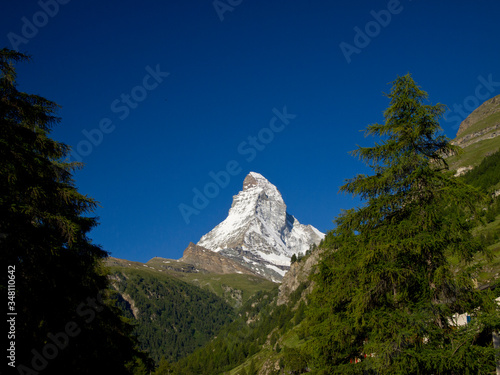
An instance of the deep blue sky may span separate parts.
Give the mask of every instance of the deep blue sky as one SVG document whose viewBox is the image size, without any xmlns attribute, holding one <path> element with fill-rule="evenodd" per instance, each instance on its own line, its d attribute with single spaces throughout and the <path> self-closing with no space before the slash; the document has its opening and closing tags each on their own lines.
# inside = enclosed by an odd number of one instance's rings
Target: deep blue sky
<svg viewBox="0 0 500 375">
<path fill-rule="evenodd" d="M 363 137 L 362 131 L 369 123 L 380 122 L 388 101 L 381 93 L 390 91 L 390 82 L 409 71 L 429 96 L 431 103 L 446 103 L 452 111 L 442 123 L 445 134 L 453 139 L 460 119 L 480 101 L 500 93 L 500 52 L 498 40 L 499 1 L 435 1 L 425 0 L 379 1 L 277 1 L 221 0 L 216 4 L 232 8 L 219 16 L 212 1 L 94 0 L 90 1 L 64 0 L 57 10 L 50 0 L 45 12 L 37 1 L 16 0 L 2 3 L 0 15 L 1 45 L 12 48 L 16 33 L 18 49 L 33 56 L 33 63 L 18 65 L 19 89 L 41 95 L 60 104 L 61 124 L 53 131 L 53 137 L 85 152 L 85 168 L 75 174 L 78 189 L 101 202 L 97 211 L 101 224 L 90 236 L 116 257 L 145 262 L 155 256 L 179 258 L 190 240 L 194 242 L 225 218 L 247 172 L 258 171 L 275 184 L 282 193 L 289 210 L 300 221 L 326 231 L 333 228 L 332 221 L 340 211 L 358 204 L 350 197 L 337 192 L 344 180 L 366 170 L 361 163 L 347 154 L 358 145 L 371 145 L 374 140 Z M 201 190 L 212 180 L 208 173 L 222 171 L 233 159 L 241 169 L 208 205 L 186 223 L 179 210 L 179 204 L 192 205 L 193 188 Z M 91 132 L 107 119 L 111 121 L 99 144 L 86 149 L 84 131 Z M 355 46 L 356 27 L 372 34 L 370 41 L 357 40 L 358 52 L 351 54 L 349 64 L 340 47 L 342 42 Z M 284 128 L 279 120 L 273 124 L 280 132 L 269 131 L 274 108 L 282 112 L 285 105 L 289 116 L 296 115 Z M 247 138 L 260 135 L 270 142 L 260 151 Z M 149 78 L 143 82 L 151 69 L 171 73 L 166 77 Z M 384 13 L 377 30 L 372 11 Z M 35 31 L 26 26 L 26 20 L 39 25 Z M 122 95 L 134 95 L 128 105 Z M 464 113 L 455 106 L 465 104 Z M 393 10 L 389 21 L 386 9 Z"/>
</svg>

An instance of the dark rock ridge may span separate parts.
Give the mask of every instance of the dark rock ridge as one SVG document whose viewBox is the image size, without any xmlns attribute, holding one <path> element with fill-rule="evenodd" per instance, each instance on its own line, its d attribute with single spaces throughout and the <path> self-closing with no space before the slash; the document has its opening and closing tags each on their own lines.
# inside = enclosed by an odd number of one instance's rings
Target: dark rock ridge
<svg viewBox="0 0 500 375">
<path fill-rule="evenodd" d="M 203 247 L 197 245 L 191 242 L 188 247 L 184 251 L 183 256 L 179 261 L 186 263 L 191 264 L 197 268 L 205 270 L 212 273 L 223 274 L 232 274 L 236 273 L 243 274 L 256 275 L 251 270 L 232 260 L 215 252 L 209 250 Z"/>
</svg>

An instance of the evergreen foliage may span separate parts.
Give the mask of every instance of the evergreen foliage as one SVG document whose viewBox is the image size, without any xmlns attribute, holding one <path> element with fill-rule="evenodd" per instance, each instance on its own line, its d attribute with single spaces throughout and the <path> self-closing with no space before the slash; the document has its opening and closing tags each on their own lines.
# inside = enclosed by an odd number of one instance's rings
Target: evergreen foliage
<svg viewBox="0 0 500 375">
<path fill-rule="evenodd" d="M 479 189 L 486 194 L 485 201 L 480 202 L 481 214 L 487 224 L 497 221 L 500 214 L 500 197 L 492 195 L 499 186 L 500 180 L 500 150 L 485 157 L 479 165 L 475 167 L 460 178 L 464 182 Z M 498 225 L 494 226 L 481 226 L 475 229 L 476 236 L 481 240 L 484 246 L 489 246 L 498 243 L 500 239 L 500 233 Z"/>
<path fill-rule="evenodd" d="M 480 189 L 485 193 L 490 191 L 492 187 L 497 186 L 500 182 L 500 150 L 483 159 L 480 164 L 464 175 L 460 177 L 464 182 Z"/>
<path fill-rule="evenodd" d="M 176 374 L 182 375 L 199 374 L 204 374 L 208 375 L 222 373 L 230 370 L 242 363 L 250 356 L 254 355 L 265 341 L 268 333 L 276 326 L 270 318 L 272 306 L 269 302 L 276 295 L 276 291 L 272 292 L 259 292 L 248 300 L 242 307 L 239 312 L 239 317 L 220 332 L 215 339 L 210 342 L 204 347 L 196 351 L 190 355 L 173 364 Z M 160 371 L 155 375 L 163 375 Z"/>
<path fill-rule="evenodd" d="M 135 349 L 135 343 L 129 335 L 132 327 L 118 315 L 119 311 L 108 298 L 106 277 L 100 267 L 107 253 L 91 242 L 87 235 L 98 222 L 91 216 L 97 202 L 78 192 L 72 179 L 72 173 L 80 164 L 63 162 L 69 151 L 69 146 L 49 138 L 50 131 L 60 120 L 55 116 L 58 106 L 47 99 L 18 91 L 13 63 L 28 60 L 26 55 L 2 48 L 0 56 L 0 263 L 6 268 L 0 275 L 0 295 L 7 296 L 7 266 L 15 267 L 15 294 L 11 306 L 17 314 L 15 335 L 16 365 L 19 373 L 30 373 L 34 369 L 54 374 L 70 373 L 74 374 L 105 373 L 124 374 L 145 372 L 150 365 L 146 357 Z"/>
<path fill-rule="evenodd" d="M 248 375 L 257 375 L 258 371 L 255 364 L 255 362 L 252 358 L 248 371 L 247 372 Z"/>
<path fill-rule="evenodd" d="M 119 305 L 126 316 L 136 321 L 134 331 L 143 350 L 147 351 L 154 360 L 158 363 L 163 356 L 168 363 L 176 361 L 204 345 L 225 325 L 231 322 L 234 318 L 234 311 L 226 302 L 211 292 L 170 277 L 157 277 L 141 271 L 131 270 L 114 273 L 113 278 L 119 293 Z M 122 295 L 127 295 L 127 299 L 131 299 L 137 312 L 135 319 L 130 304 L 123 299 Z"/>
<path fill-rule="evenodd" d="M 286 348 L 284 351 L 284 361 L 285 367 L 284 369 L 286 374 L 302 374 L 307 372 L 307 363 L 306 359 L 303 355 L 298 349 L 294 348 Z"/>
<path fill-rule="evenodd" d="M 276 338 L 288 331 L 301 319 L 293 309 L 299 300 L 307 285 L 303 284 L 291 295 L 289 303 L 285 305 L 277 306 L 275 302 L 278 290 L 267 292 L 259 292 L 248 300 L 238 312 L 238 318 L 222 330 L 217 337 L 201 349 L 173 364 L 174 373 L 180 375 L 203 374 L 209 375 L 223 373 L 236 367 L 261 350 L 264 345 L 276 345 L 277 351 L 280 351 L 279 346 L 276 342 Z M 154 375 L 165 375 L 159 369 Z M 250 372 L 251 366 L 244 371 Z M 297 313 L 300 315 L 304 311 Z"/>
<path fill-rule="evenodd" d="M 381 138 L 373 147 L 360 147 L 352 153 L 373 169 L 373 175 L 357 175 L 341 187 L 341 191 L 359 196 L 366 202 L 362 207 L 345 211 L 336 219 L 337 228 L 329 233 L 322 245 L 327 247 L 315 278 L 316 286 L 312 294 L 305 334 L 310 336 L 306 351 L 310 358 L 310 366 L 315 373 L 328 374 L 375 373 L 380 374 L 448 374 L 487 373 L 494 370 L 494 351 L 491 344 L 491 332 L 499 328 L 498 307 L 489 295 L 475 290 L 473 282 L 474 268 L 471 263 L 475 254 L 486 251 L 479 241 L 470 234 L 479 216 L 476 203 L 482 198 L 478 191 L 451 175 L 442 156 L 458 152 L 440 132 L 438 120 L 444 110 L 443 105 L 424 105 L 428 95 L 418 87 L 409 74 L 395 80 L 389 94 L 390 106 L 384 113 L 385 123 L 369 125 L 365 133 Z M 453 322 L 454 314 L 466 313 L 473 317 L 469 324 L 459 327 Z M 450 255 L 460 260 L 461 267 L 458 272 L 448 263 Z"/>
</svg>

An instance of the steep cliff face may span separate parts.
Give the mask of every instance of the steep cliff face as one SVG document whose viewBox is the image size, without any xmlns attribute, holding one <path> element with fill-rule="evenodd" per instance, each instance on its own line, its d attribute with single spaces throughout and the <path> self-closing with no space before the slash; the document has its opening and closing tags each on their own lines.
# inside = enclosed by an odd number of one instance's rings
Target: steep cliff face
<svg viewBox="0 0 500 375">
<path fill-rule="evenodd" d="M 304 290 L 303 295 L 304 296 L 310 293 L 314 287 L 314 283 L 310 281 L 310 275 L 314 272 L 319 260 L 325 249 L 317 249 L 305 258 L 292 264 L 289 271 L 285 275 L 279 288 L 279 292 L 277 300 L 277 304 L 280 305 L 288 303 L 290 295 L 303 283 L 310 283 L 308 287 Z"/>
<path fill-rule="evenodd" d="M 218 253 L 273 281 L 280 281 L 290 266 L 290 259 L 293 254 L 305 253 L 312 244 L 318 244 L 325 235 L 310 225 L 300 224 L 297 219 L 286 211 L 286 206 L 278 189 L 260 174 L 252 172 L 243 181 L 243 190 L 233 198 L 233 202 L 227 218 L 208 233 L 201 238 L 197 245 Z"/>
</svg>

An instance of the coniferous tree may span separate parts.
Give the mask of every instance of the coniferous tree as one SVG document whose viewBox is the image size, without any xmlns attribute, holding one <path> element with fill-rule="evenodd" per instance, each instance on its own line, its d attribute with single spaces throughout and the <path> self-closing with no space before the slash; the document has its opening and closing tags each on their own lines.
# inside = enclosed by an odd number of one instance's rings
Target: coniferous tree
<svg viewBox="0 0 500 375">
<path fill-rule="evenodd" d="M 471 263 L 476 253 L 485 251 L 480 242 L 470 234 L 478 216 L 475 205 L 480 198 L 479 192 L 452 176 L 443 157 L 458 151 L 440 132 L 439 121 L 445 106 L 424 104 L 427 96 L 408 74 L 395 80 L 389 95 L 390 105 L 384 114 L 385 123 L 368 125 L 366 134 L 381 137 L 374 147 L 360 147 L 352 153 L 373 169 L 373 175 L 357 175 L 341 187 L 341 191 L 360 196 L 366 203 L 361 207 L 343 212 L 336 220 L 337 227 L 323 241 L 329 248 L 321 260 L 309 311 L 310 341 L 307 347 L 312 358 L 311 367 L 324 374 L 374 373 L 379 374 L 449 374 L 486 373 L 494 369 L 494 351 L 491 344 L 491 332 L 499 327 L 498 308 L 492 298 L 477 291 L 473 284 L 474 269 Z M 473 318 L 468 325 L 458 327 L 454 321 L 455 314 L 467 313 Z M 450 256 L 460 262 L 460 269 L 455 269 L 450 262 Z"/>
<path fill-rule="evenodd" d="M 81 165 L 62 161 L 68 155 L 69 147 L 48 137 L 51 129 L 59 120 L 55 115 L 58 106 L 45 98 L 17 91 L 14 63 L 29 59 L 25 55 L 3 48 L 0 54 L 0 262 L 5 268 L 0 275 L 1 296 L 7 295 L 8 282 L 7 265 L 14 271 L 9 276 L 15 280 L 15 295 L 10 306 L 15 315 L 15 365 L 19 374 L 35 374 L 41 371 L 53 374 L 141 373 L 141 367 L 145 371 L 148 360 L 135 349 L 135 342 L 129 335 L 132 327 L 118 315 L 118 309 L 110 302 L 107 279 L 102 268 L 102 261 L 108 254 L 86 236 L 97 223 L 90 215 L 97 204 L 94 200 L 77 192 L 71 173 Z"/>
<path fill-rule="evenodd" d="M 250 363 L 250 365 L 247 372 L 248 374 L 249 375 L 256 375 L 257 373 L 257 369 L 253 358 Z"/>
</svg>

